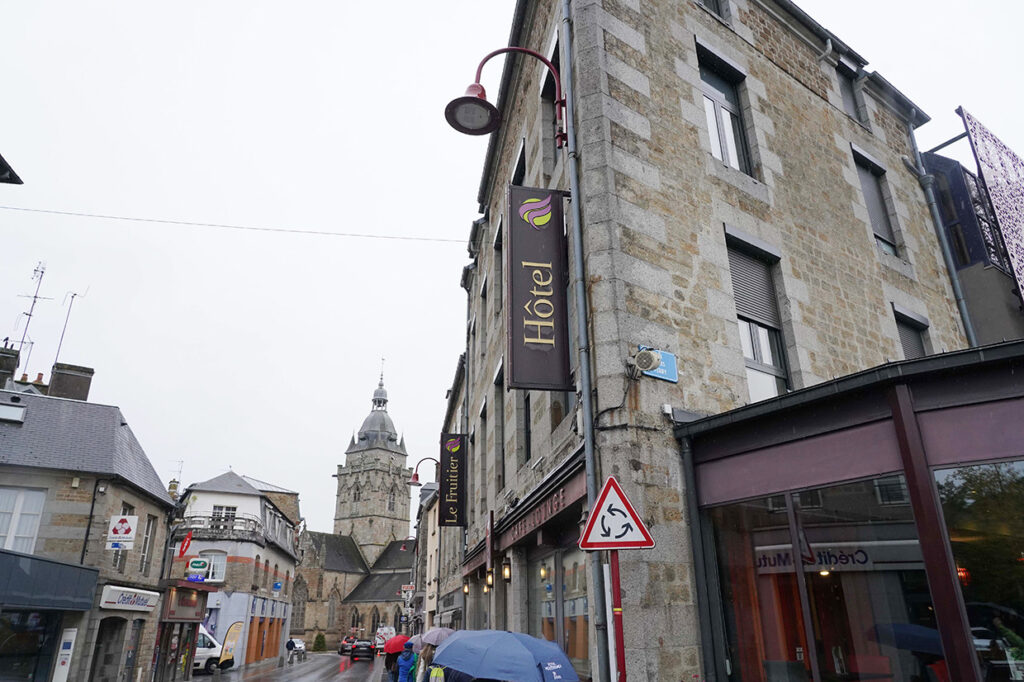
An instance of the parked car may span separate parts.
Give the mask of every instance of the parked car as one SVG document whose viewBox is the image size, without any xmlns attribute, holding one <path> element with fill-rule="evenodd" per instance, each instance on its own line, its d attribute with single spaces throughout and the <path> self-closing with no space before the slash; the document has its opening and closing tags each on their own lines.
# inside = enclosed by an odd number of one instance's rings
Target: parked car
<svg viewBox="0 0 1024 682">
<path fill-rule="evenodd" d="M 339 655 L 350 655 L 352 651 L 352 646 L 356 639 L 355 635 L 349 635 L 341 639 L 339 646 Z"/>
<path fill-rule="evenodd" d="M 299 652 L 305 652 L 306 650 L 305 644 L 303 640 L 295 638 L 289 640 L 292 644 L 292 650 Z M 287 648 L 287 642 L 286 645 Z"/>
<path fill-rule="evenodd" d="M 358 660 L 359 658 L 368 659 L 374 658 L 375 654 L 375 648 L 374 643 L 367 639 L 356 639 L 351 646 L 350 656 L 352 661 Z"/>
<path fill-rule="evenodd" d="M 201 623 L 197 641 L 193 667 L 194 670 L 203 670 L 208 674 L 212 675 L 214 670 L 219 667 L 224 669 L 232 665 L 234 661 L 225 661 L 224 665 L 220 665 L 220 658 L 222 654 L 222 646 L 206 629 Z"/>
</svg>

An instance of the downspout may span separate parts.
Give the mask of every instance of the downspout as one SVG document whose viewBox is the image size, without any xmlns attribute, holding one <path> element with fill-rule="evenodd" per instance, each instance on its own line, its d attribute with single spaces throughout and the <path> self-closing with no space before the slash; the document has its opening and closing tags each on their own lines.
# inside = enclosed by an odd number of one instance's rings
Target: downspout
<svg viewBox="0 0 1024 682">
<path fill-rule="evenodd" d="M 697 604 L 700 630 L 702 665 L 705 681 L 713 682 L 717 681 L 717 669 L 714 652 L 709 594 L 700 512 L 697 497 L 695 470 L 693 459 L 692 443 L 690 437 L 685 436 L 680 439 L 680 450 L 682 459 L 687 511 L 692 550 L 695 586 L 695 597 Z"/>
<path fill-rule="evenodd" d="M 585 270 L 583 259 L 581 204 L 582 200 L 579 176 L 579 161 L 575 131 L 575 113 L 570 0 L 562 0 L 561 46 L 562 50 L 561 74 L 566 110 L 565 124 L 571 197 L 571 223 L 573 247 L 573 276 L 575 280 L 575 302 L 576 306 L 578 358 L 582 398 L 580 402 L 582 413 L 588 510 L 593 508 L 598 492 L 597 467 L 594 444 L 593 393 L 591 375 Z M 610 666 L 605 583 L 600 553 L 591 551 L 588 556 L 594 593 L 594 625 L 597 636 L 598 678 L 601 682 L 610 682 Z M 625 661 L 620 661 L 620 670 L 625 672 Z"/>
<path fill-rule="evenodd" d="M 939 240 L 945 265 L 948 271 L 957 307 L 961 317 L 969 346 L 975 348 L 978 344 L 975 333 L 963 295 L 961 286 L 935 194 L 934 185 L 934 176 L 926 172 L 921 154 L 916 141 L 913 124 L 917 111 L 912 109 L 907 126 L 910 141 L 914 157 L 913 163 L 906 163 L 909 169 L 915 173 L 924 192 L 935 230 Z"/>
<path fill-rule="evenodd" d="M 102 479 L 98 478 L 94 483 L 94 487 L 85 534 L 80 559 L 80 564 L 84 565 L 90 534 L 98 487 L 101 482 L 106 482 L 106 479 Z"/>
</svg>

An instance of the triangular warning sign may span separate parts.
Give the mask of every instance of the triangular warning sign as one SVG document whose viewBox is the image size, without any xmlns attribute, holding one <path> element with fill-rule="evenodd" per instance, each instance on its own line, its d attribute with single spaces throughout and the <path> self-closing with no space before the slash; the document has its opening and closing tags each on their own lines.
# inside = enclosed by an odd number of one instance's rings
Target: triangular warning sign
<svg viewBox="0 0 1024 682">
<path fill-rule="evenodd" d="M 614 477 L 609 477 L 601 491 L 590 514 L 586 528 L 580 539 L 579 547 L 584 550 L 604 550 L 654 548 L 655 542 L 633 506 L 629 501 Z"/>
</svg>

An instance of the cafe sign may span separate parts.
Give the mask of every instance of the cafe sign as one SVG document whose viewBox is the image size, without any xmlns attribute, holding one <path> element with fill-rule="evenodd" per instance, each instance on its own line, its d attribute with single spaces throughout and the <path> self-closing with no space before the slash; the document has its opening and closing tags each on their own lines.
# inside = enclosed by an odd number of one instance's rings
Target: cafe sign
<svg viewBox="0 0 1024 682">
<path fill-rule="evenodd" d="M 507 330 L 508 360 L 507 384 L 509 388 L 560 391 L 574 390 L 570 368 L 567 290 L 568 285 L 566 243 L 562 205 L 564 193 L 560 191 L 509 186 L 508 241 L 506 270 L 508 283 Z"/>
</svg>

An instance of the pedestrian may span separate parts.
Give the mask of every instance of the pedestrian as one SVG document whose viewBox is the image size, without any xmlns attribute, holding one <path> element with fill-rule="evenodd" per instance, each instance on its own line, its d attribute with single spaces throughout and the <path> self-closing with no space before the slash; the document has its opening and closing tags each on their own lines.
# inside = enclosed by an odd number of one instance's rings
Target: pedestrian
<svg viewBox="0 0 1024 682">
<path fill-rule="evenodd" d="M 419 654 L 415 670 L 415 682 L 423 682 L 429 679 L 430 669 L 432 667 L 433 657 L 435 651 L 435 647 L 429 644 L 425 644 Z"/>
<path fill-rule="evenodd" d="M 398 678 L 398 673 L 396 665 L 395 666 L 399 653 L 398 651 L 394 653 L 386 653 L 384 659 L 384 664 L 385 670 L 389 673 L 388 678 L 393 682 L 397 682 Z"/>
<path fill-rule="evenodd" d="M 404 646 L 404 650 L 399 656 L 396 662 L 395 667 L 398 672 L 398 682 L 413 682 L 412 675 L 412 671 L 416 664 L 417 656 L 412 652 L 413 644 L 411 641 L 407 641 Z"/>
<path fill-rule="evenodd" d="M 288 652 L 288 663 L 293 665 L 293 661 L 295 645 L 293 640 L 289 639 L 286 644 L 286 648 Z"/>
</svg>

